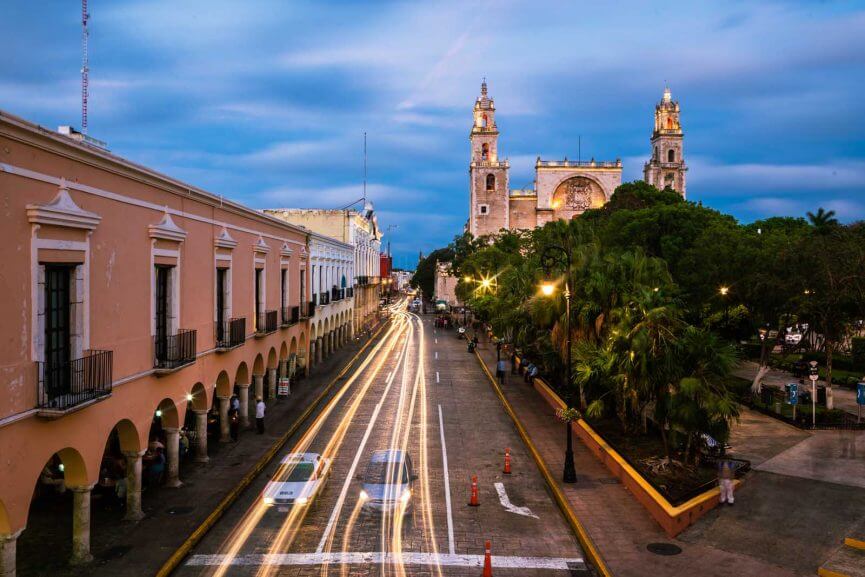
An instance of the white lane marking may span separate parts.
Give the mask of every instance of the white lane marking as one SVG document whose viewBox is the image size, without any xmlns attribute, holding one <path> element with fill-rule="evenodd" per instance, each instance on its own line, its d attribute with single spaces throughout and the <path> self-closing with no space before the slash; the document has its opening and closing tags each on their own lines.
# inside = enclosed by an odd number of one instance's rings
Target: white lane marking
<svg viewBox="0 0 865 577">
<path fill-rule="evenodd" d="M 452 556 L 455 552 L 455 548 L 451 502 L 449 480 L 448 463 L 445 439 L 442 411 L 440 403 L 438 407 L 443 462 L 445 497 L 447 516 L 448 540 L 449 552 Z M 438 381 L 438 372 L 437 374 L 437 383 Z"/>
<path fill-rule="evenodd" d="M 438 383 L 440 382 L 440 378 L 439 373 L 440 372 L 436 371 L 436 383 Z"/>
<path fill-rule="evenodd" d="M 219 566 L 229 563 L 233 565 L 274 565 L 375 564 L 431 565 L 436 563 L 443 566 L 482 568 L 484 560 L 484 555 L 438 554 L 405 551 L 398 554 L 377 552 L 349 552 L 274 554 L 250 554 L 231 557 L 223 554 L 209 555 L 194 555 L 186 562 L 187 566 Z M 499 568 L 539 569 L 567 571 L 574 569 L 585 569 L 584 559 L 577 557 L 567 558 L 547 557 L 491 556 L 492 566 Z"/>
<path fill-rule="evenodd" d="M 532 513 L 528 507 L 519 507 L 512 504 L 507 494 L 503 483 L 497 482 L 494 484 L 502 506 L 509 512 L 524 516 L 532 517 L 537 519 L 539 517 Z"/>
<path fill-rule="evenodd" d="M 438 359 L 438 353 L 436 350 L 435 355 L 435 359 Z"/>
<path fill-rule="evenodd" d="M 390 371 L 387 376 L 386 379 L 386 380 L 390 380 L 392 373 L 392 371 Z"/>
<path fill-rule="evenodd" d="M 438 344 L 438 341 L 436 337 L 435 340 L 435 344 Z"/>
<path fill-rule="evenodd" d="M 389 377 L 384 391 L 371 416 L 363 437 L 357 451 L 338 498 L 316 551 L 316 553 L 321 553 L 342 509 L 350 484 L 354 477 L 361 455 L 370 436 L 374 425 L 376 421 L 393 382 L 392 378 Z"/>
</svg>

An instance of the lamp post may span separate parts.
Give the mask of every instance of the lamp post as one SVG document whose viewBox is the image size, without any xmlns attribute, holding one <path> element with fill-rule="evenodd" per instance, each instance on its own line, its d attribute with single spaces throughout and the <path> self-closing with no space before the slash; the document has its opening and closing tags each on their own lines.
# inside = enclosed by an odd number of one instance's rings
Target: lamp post
<svg viewBox="0 0 865 577">
<path fill-rule="evenodd" d="M 730 289 L 726 286 L 722 286 L 719 288 L 719 292 L 724 302 L 724 329 L 727 330 L 729 329 L 728 325 L 729 321 L 728 317 L 729 303 L 727 297 Z"/>
<path fill-rule="evenodd" d="M 563 295 L 565 300 L 566 310 L 566 352 L 565 381 L 566 401 L 569 408 L 573 403 L 573 394 L 570 389 L 572 385 L 571 372 L 572 359 L 571 344 L 571 322 L 570 307 L 571 295 L 569 283 L 572 263 L 572 254 L 569 248 L 557 245 L 553 245 L 546 248 L 542 254 L 541 258 L 545 271 L 549 275 L 551 270 L 563 255 L 566 270 Z M 573 450 L 572 431 L 571 420 L 565 420 L 566 430 L 566 449 L 563 473 L 563 483 L 575 483 L 577 479 L 575 470 Z M 541 285 L 541 291 L 544 296 L 552 296 L 555 291 L 555 286 L 550 280 Z"/>
</svg>

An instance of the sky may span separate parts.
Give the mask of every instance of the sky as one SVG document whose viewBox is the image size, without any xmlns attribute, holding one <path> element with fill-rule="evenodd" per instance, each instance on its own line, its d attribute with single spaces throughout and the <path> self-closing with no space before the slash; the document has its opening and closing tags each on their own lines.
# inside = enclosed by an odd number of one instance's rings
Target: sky
<svg viewBox="0 0 865 577">
<path fill-rule="evenodd" d="M 623 159 L 625 181 L 639 179 L 649 153 L 654 107 L 667 83 L 681 105 L 689 199 L 732 214 L 744 222 L 773 215 L 801 215 L 820 206 L 835 210 L 842 221 L 865 219 L 865 1 L 554 1 L 360 2 L 342 1 L 90 0 L 90 135 L 106 141 L 112 152 L 255 208 L 294 207 L 341 208 L 362 196 L 364 131 L 368 136 L 368 198 L 372 200 L 398 266 L 413 268 L 418 253 L 443 246 L 463 230 L 468 211 L 468 170 L 471 109 L 484 76 L 496 105 L 500 156 L 510 157 L 512 189 L 532 185 L 535 157 L 576 159 L 579 139 L 582 158 Z M 80 7 L 76 2 L 4 0 L 0 30 L 6 49 L 0 59 L 0 108 L 52 129 L 61 124 L 80 125 Z"/>
</svg>

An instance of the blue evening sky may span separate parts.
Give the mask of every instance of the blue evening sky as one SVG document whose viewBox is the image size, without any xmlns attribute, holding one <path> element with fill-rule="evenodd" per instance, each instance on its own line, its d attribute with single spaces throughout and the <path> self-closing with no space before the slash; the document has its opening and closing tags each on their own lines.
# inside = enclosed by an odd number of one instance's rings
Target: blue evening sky
<svg viewBox="0 0 865 577">
<path fill-rule="evenodd" d="M 418 252 L 444 245 L 460 232 L 467 216 L 468 135 L 472 105 L 484 75 L 497 104 L 501 155 L 511 158 L 513 188 L 531 185 L 535 157 L 575 159 L 580 134 L 583 158 L 624 159 L 624 180 L 638 179 L 648 152 L 654 107 L 667 81 L 682 106 L 689 197 L 748 220 L 771 215 L 800 215 L 819 206 L 834 209 L 845 222 L 865 216 L 865 3 L 842 1 L 684 1 L 644 2 L 514 1 L 400 2 L 201 0 L 146 1 L 91 0 L 91 135 L 107 141 L 113 152 L 254 207 L 340 207 L 361 196 L 363 131 L 369 132 L 369 191 L 383 227 L 398 225 L 389 233 L 398 266 L 412 265 Z M 4 1 L 0 30 L 6 49 L 0 63 L 0 108 L 43 125 L 79 124 L 80 13 L 77 1 Z"/>
</svg>

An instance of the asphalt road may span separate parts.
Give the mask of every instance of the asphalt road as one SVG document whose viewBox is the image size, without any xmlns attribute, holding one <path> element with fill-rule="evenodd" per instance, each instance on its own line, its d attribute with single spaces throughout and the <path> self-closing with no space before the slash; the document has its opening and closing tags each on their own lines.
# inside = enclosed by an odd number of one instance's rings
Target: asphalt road
<svg viewBox="0 0 865 577">
<path fill-rule="evenodd" d="M 307 506 L 266 506 L 261 495 L 268 480 L 278 473 L 278 459 L 265 471 L 200 543 L 176 574 L 185 576 L 202 575 L 395 575 L 480 575 L 486 539 L 491 541 L 495 575 L 580 575 L 585 566 L 581 550 L 546 489 L 545 484 L 476 361 L 453 331 L 434 330 L 431 318 L 407 313 L 403 303 L 394 306 L 392 325 L 359 366 L 344 379 L 341 390 L 284 452 L 317 452 L 332 460 L 331 474 L 319 495 Z M 410 454 L 417 475 L 409 506 L 388 513 L 372 512 L 362 505 L 360 476 L 375 449 L 402 449 Z M 471 476 L 478 476 L 480 507 L 469 507 Z M 505 448 L 511 448 L 513 474 L 502 474 Z"/>
</svg>

